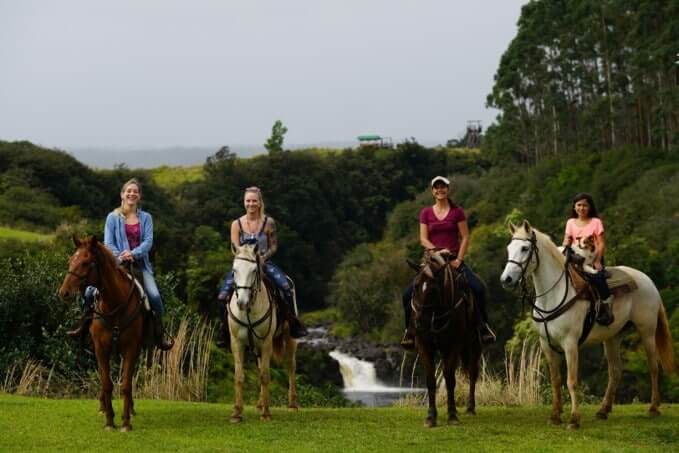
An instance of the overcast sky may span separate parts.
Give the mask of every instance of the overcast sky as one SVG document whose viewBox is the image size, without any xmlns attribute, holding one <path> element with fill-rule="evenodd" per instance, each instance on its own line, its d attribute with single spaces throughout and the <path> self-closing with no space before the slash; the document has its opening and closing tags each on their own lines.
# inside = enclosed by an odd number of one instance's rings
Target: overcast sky
<svg viewBox="0 0 679 453">
<path fill-rule="evenodd" d="M 287 126 L 286 144 L 319 144 L 336 141 L 349 142 L 362 133 L 390 136 L 396 143 L 411 135 L 423 143 L 442 143 L 463 133 L 467 120 L 480 119 L 486 127 L 497 113 L 485 108 L 485 99 L 490 90 L 500 57 L 514 35 L 523 0 L 436 1 L 432 0 L 233 0 L 106 0 L 0 0 L 0 140 L 29 140 L 44 146 L 66 149 L 85 146 L 116 147 L 208 146 L 264 143 L 278 118 Z"/>
</svg>

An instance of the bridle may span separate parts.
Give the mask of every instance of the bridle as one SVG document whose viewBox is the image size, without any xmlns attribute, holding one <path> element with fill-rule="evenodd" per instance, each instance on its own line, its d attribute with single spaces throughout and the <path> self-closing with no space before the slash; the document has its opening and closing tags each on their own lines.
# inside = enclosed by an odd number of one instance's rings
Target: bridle
<svg viewBox="0 0 679 453">
<path fill-rule="evenodd" d="M 464 300 L 464 295 L 456 300 L 456 278 L 449 264 L 449 260 L 446 259 L 445 265 L 433 273 L 435 278 L 428 278 L 429 282 L 437 287 L 439 294 L 439 298 L 438 303 L 417 303 L 414 296 L 411 300 L 411 306 L 417 320 L 426 309 L 431 309 L 430 332 L 434 334 L 439 334 L 448 328 L 452 319 L 453 312 L 457 309 Z M 446 302 L 446 282 L 450 282 L 451 288 L 450 303 Z M 436 320 L 440 322 L 445 321 L 441 327 L 435 327 Z M 441 278 L 437 276 L 443 271 L 445 274 L 441 283 Z M 436 309 L 443 309 L 442 313 Z M 415 290 L 417 293 L 417 284 Z"/>
<path fill-rule="evenodd" d="M 69 269 L 67 272 L 67 275 L 72 275 L 78 279 L 79 288 L 83 289 L 82 288 L 86 282 L 90 273 L 94 269 L 97 273 L 97 281 L 99 276 L 99 271 L 96 260 L 96 255 L 94 258 L 87 266 L 87 268 L 83 274 L 79 274 Z"/>
<path fill-rule="evenodd" d="M 534 296 L 534 300 L 529 303 L 532 309 L 532 316 L 533 321 L 544 324 L 547 341 L 550 347 L 557 352 L 561 352 L 553 346 L 546 322 L 556 319 L 572 307 L 580 294 L 577 293 L 568 300 L 570 275 L 568 271 L 568 265 L 569 261 L 567 258 L 564 264 L 564 268 L 559 277 L 547 290 L 540 294 Z M 508 259 L 506 262 L 515 264 L 519 266 L 521 270 L 520 278 L 522 298 L 522 306 L 524 305 L 529 293 L 526 282 L 526 273 L 534 255 L 536 259 L 536 266 L 533 272 L 539 268 L 540 262 L 536 234 L 533 230 L 530 239 L 512 236 L 510 243 L 515 240 L 530 242 L 530 247 L 529 254 L 526 260 L 520 262 L 515 260 Z M 552 309 L 544 309 L 537 305 L 537 299 L 546 295 L 555 289 L 559 283 L 564 277 L 566 281 L 565 290 L 561 301 Z M 583 329 L 583 334 L 579 340 L 580 345 L 586 337 L 586 333 Z"/>
<path fill-rule="evenodd" d="M 256 259 L 252 259 L 244 257 L 236 256 L 233 260 L 240 260 L 245 261 L 256 264 L 255 277 L 251 285 L 247 286 L 240 286 L 236 284 L 234 279 L 234 290 L 237 298 L 238 296 L 238 289 L 250 291 L 250 297 L 249 301 L 255 300 L 258 291 L 261 284 L 261 267 L 259 261 Z M 248 312 L 249 310 L 249 303 L 248 304 Z"/>
<path fill-rule="evenodd" d="M 254 347 L 254 339 L 263 340 L 270 334 L 273 322 L 273 318 L 272 314 L 273 310 L 272 295 L 268 293 L 268 299 L 269 305 L 265 314 L 259 319 L 253 322 L 250 318 L 251 306 L 251 302 L 255 300 L 262 283 L 261 264 L 258 260 L 239 256 L 235 256 L 233 261 L 240 260 L 256 264 L 255 277 L 251 285 L 247 286 L 240 286 L 236 284 L 234 278 L 234 293 L 238 299 L 238 289 L 250 291 L 250 296 L 246 308 L 246 323 L 234 315 L 230 307 L 230 301 L 227 301 L 226 305 L 229 317 L 239 325 L 247 329 L 249 347 L 259 356 L 258 350 Z M 268 318 L 269 322 L 266 332 L 262 335 L 258 335 L 255 328 L 266 321 Z"/>
</svg>

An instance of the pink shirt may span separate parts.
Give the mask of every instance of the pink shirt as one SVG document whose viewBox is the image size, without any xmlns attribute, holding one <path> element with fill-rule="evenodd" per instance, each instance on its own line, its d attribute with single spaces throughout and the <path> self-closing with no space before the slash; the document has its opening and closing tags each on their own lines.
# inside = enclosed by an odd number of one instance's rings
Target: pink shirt
<svg viewBox="0 0 679 453">
<path fill-rule="evenodd" d="M 599 218 L 593 217 L 586 225 L 581 227 L 576 224 L 576 219 L 572 218 L 568 219 L 565 231 L 566 236 L 573 241 L 590 236 L 594 236 L 597 237 L 604 233 L 604 229 L 603 224 Z"/>
<path fill-rule="evenodd" d="M 140 222 L 135 224 L 125 224 L 125 231 L 128 242 L 130 249 L 130 251 L 134 249 L 139 246 L 140 242 L 141 231 L 140 226 Z"/>
<path fill-rule="evenodd" d="M 433 245 L 439 248 L 445 248 L 454 253 L 459 252 L 460 242 L 458 227 L 459 222 L 466 220 L 466 217 L 462 208 L 458 206 L 451 208 L 443 220 L 439 220 L 434 213 L 433 207 L 429 206 L 422 209 L 419 216 L 420 224 L 427 225 L 428 236 Z"/>
</svg>

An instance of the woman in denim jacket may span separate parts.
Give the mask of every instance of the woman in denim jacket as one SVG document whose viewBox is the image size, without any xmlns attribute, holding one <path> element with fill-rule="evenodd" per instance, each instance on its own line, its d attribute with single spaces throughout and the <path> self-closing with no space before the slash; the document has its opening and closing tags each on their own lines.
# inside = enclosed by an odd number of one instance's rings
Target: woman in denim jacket
<svg viewBox="0 0 679 453">
<path fill-rule="evenodd" d="M 142 194 L 140 182 L 133 178 L 128 181 L 123 185 L 120 193 L 121 199 L 121 206 L 109 213 L 105 223 L 104 242 L 116 259 L 119 265 L 126 265 L 137 270 L 141 277 L 144 289 L 151 305 L 156 345 L 162 350 L 168 350 L 172 348 L 173 340 L 166 340 L 162 320 L 164 310 L 162 300 L 154 278 L 149 256 L 153 243 L 153 220 L 150 214 L 140 209 L 139 204 Z M 93 307 L 94 297 L 96 292 L 88 287 L 85 293 L 85 309 L 90 311 Z M 79 329 L 68 333 L 73 336 L 78 336 L 82 333 L 78 330 L 88 328 L 86 321 Z"/>
</svg>

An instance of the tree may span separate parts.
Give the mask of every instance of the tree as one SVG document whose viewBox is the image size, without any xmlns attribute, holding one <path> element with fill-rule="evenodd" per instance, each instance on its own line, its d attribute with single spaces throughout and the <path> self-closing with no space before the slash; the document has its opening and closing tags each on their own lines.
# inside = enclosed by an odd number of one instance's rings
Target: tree
<svg viewBox="0 0 679 453">
<path fill-rule="evenodd" d="M 264 145 L 270 154 L 274 154 L 282 152 L 283 150 L 284 135 L 286 134 L 288 130 L 283 124 L 280 120 L 277 120 L 272 127 L 272 131 L 271 135 Z"/>
</svg>

